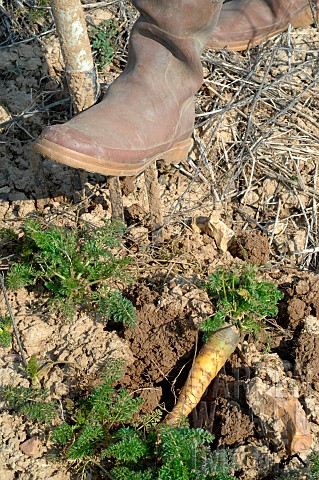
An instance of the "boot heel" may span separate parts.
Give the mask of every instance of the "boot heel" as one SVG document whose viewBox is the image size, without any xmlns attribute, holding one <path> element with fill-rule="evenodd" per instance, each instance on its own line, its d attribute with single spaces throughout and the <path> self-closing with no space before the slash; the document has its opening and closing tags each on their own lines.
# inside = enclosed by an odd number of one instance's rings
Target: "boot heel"
<svg viewBox="0 0 319 480">
<path fill-rule="evenodd" d="M 180 142 L 176 143 L 171 149 L 164 153 L 159 157 L 156 159 L 161 161 L 167 166 L 168 166 L 172 164 L 177 164 L 181 162 L 187 158 L 187 156 L 193 145 L 193 139 L 187 139 L 187 140 Z"/>
</svg>

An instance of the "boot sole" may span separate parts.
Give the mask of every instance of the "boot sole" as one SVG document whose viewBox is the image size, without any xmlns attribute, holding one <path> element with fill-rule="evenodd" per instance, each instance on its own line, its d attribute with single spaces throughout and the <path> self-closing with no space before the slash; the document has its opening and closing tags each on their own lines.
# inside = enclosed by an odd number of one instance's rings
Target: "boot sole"
<svg viewBox="0 0 319 480">
<path fill-rule="evenodd" d="M 287 28 L 287 25 L 276 30 L 272 30 L 271 32 L 258 36 L 248 41 L 235 41 L 230 43 L 226 45 L 218 44 L 217 42 L 209 48 L 216 49 L 225 48 L 234 51 L 243 51 L 256 46 L 280 33 L 284 32 Z M 314 22 L 314 19 L 310 8 L 299 14 L 297 18 L 291 23 L 294 28 L 301 28 L 306 27 L 310 25 Z"/>
<path fill-rule="evenodd" d="M 157 154 L 149 158 L 145 158 L 137 164 L 119 164 L 106 161 L 101 165 L 99 161 L 93 157 L 88 156 L 68 149 L 45 139 L 41 139 L 41 143 L 35 144 L 35 150 L 43 156 L 57 162 L 74 168 L 81 169 L 94 173 L 98 173 L 107 176 L 134 176 L 139 174 L 145 170 L 147 166 L 158 160 L 163 161 L 166 165 L 177 164 L 186 159 L 189 152 L 193 145 L 193 139 L 188 139 L 177 143 L 171 148 L 165 152 Z"/>
</svg>

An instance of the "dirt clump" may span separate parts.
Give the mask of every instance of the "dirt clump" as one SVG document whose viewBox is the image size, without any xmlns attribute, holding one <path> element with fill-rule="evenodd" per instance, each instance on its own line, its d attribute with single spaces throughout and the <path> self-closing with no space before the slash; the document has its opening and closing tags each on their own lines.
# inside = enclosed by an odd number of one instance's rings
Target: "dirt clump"
<svg viewBox="0 0 319 480">
<path fill-rule="evenodd" d="M 307 386 L 319 393 L 319 320 L 317 317 L 309 316 L 305 320 L 305 325 L 296 342 L 295 350 L 296 364 L 296 373 L 301 380 L 304 388 Z"/>
<path fill-rule="evenodd" d="M 233 240 L 229 250 L 233 257 L 248 261 L 255 264 L 259 266 L 264 265 L 269 261 L 270 255 L 269 241 L 266 235 L 258 231 L 249 231 L 243 233 L 239 235 Z"/>
<path fill-rule="evenodd" d="M 238 404 L 234 405 L 223 397 L 218 403 L 218 412 L 221 424 L 220 431 L 220 437 L 218 443 L 219 448 L 232 445 L 239 445 L 241 444 L 254 434 L 254 424 L 251 418 L 240 408 Z M 218 423 L 218 416 L 216 420 Z"/>
<path fill-rule="evenodd" d="M 279 323 L 284 327 L 289 328 L 293 331 L 297 330 L 298 334 L 303 327 L 306 317 L 313 315 L 319 318 L 319 280 L 317 275 L 309 272 L 303 272 L 288 268 L 281 271 L 279 275 L 272 272 L 271 276 L 279 281 L 280 288 L 285 292 L 285 298 L 279 305 Z"/>
</svg>

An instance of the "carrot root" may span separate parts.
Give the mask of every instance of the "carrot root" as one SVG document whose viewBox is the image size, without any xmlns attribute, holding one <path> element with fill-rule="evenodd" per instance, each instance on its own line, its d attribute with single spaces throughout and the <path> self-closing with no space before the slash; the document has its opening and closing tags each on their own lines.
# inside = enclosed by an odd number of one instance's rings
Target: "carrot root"
<svg viewBox="0 0 319 480">
<path fill-rule="evenodd" d="M 186 382 L 182 389 L 178 400 L 171 413 L 167 415 L 164 421 L 166 424 L 175 425 L 179 423 L 181 417 L 186 416 L 194 409 L 199 402 L 206 389 L 238 345 L 239 337 L 235 327 L 231 326 L 227 326 L 220 329 L 215 332 L 209 337 L 208 341 L 204 344 L 195 360 Z"/>
</svg>

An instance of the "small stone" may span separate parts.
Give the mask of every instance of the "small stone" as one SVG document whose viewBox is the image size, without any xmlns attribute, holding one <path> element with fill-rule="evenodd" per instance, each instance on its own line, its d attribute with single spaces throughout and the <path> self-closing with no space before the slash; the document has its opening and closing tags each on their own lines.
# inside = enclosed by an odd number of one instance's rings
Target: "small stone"
<svg viewBox="0 0 319 480">
<path fill-rule="evenodd" d="M 25 441 L 21 444 L 20 445 L 20 451 L 26 455 L 31 457 L 36 456 L 39 454 L 39 450 L 40 442 L 38 438 L 36 437 L 31 437 L 31 438 Z"/>
<path fill-rule="evenodd" d="M 142 244 L 148 243 L 148 229 L 145 227 L 141 226 L 139 227 L 132 227 L 130 230 L 130 234 L 134 240 L 138 241 L 140 246 Z"/>
<path fill-rule="evenodd" d="M 299 295 L 304 295 L 308 293 L 310 288 L 309 282 L 305 279 L 298 282 L 295 288 L 296 293 Z"/>
<path fill-rule="evenodd" d="M 319 335 L 319 320 L 318 318 L 311 315 L 310 315 L 305 318 L 305 322 L 304 327 L 305 332 L 311 335 Z"/>
<path fill-rule="evenodd" d="M 16 208 L 18 218 L 24 218 L 29 214 L 35 211 L 35 204 L 34 200 L 24 200 L 26 201 L 18 202 L 17 209 Z"/>
<path fill-rule="evenodd" d="M 267 225 L 268 234 L 278 235 L 282 234 L 285 230 L 287 226 L 288 225 L 284 222 L 279 222 L 275 223 L 273 222 Z"/>
<path fill-rule="evenodd" d="M 4 107 L 0 105 L 0 123 L 2 123 L 11 119 L 11 118 L 10 114 L 6 111 Z M 1 128 L 0 130 L 2 130 Z"/>
<path fill-rule="evenodd" d="M 195 232 L 205 233 L 210 236 L 215 240 L 217 246 L 222 252 L 226 252 L 228 249 L 228 245 L 230 241 L 233 237 L 234 233 L 224 222 L 220 220 L 221 210 L 214 210 L 209 217 L 197 216 L 193 221 L 192 227 Z"/>
</svg>

